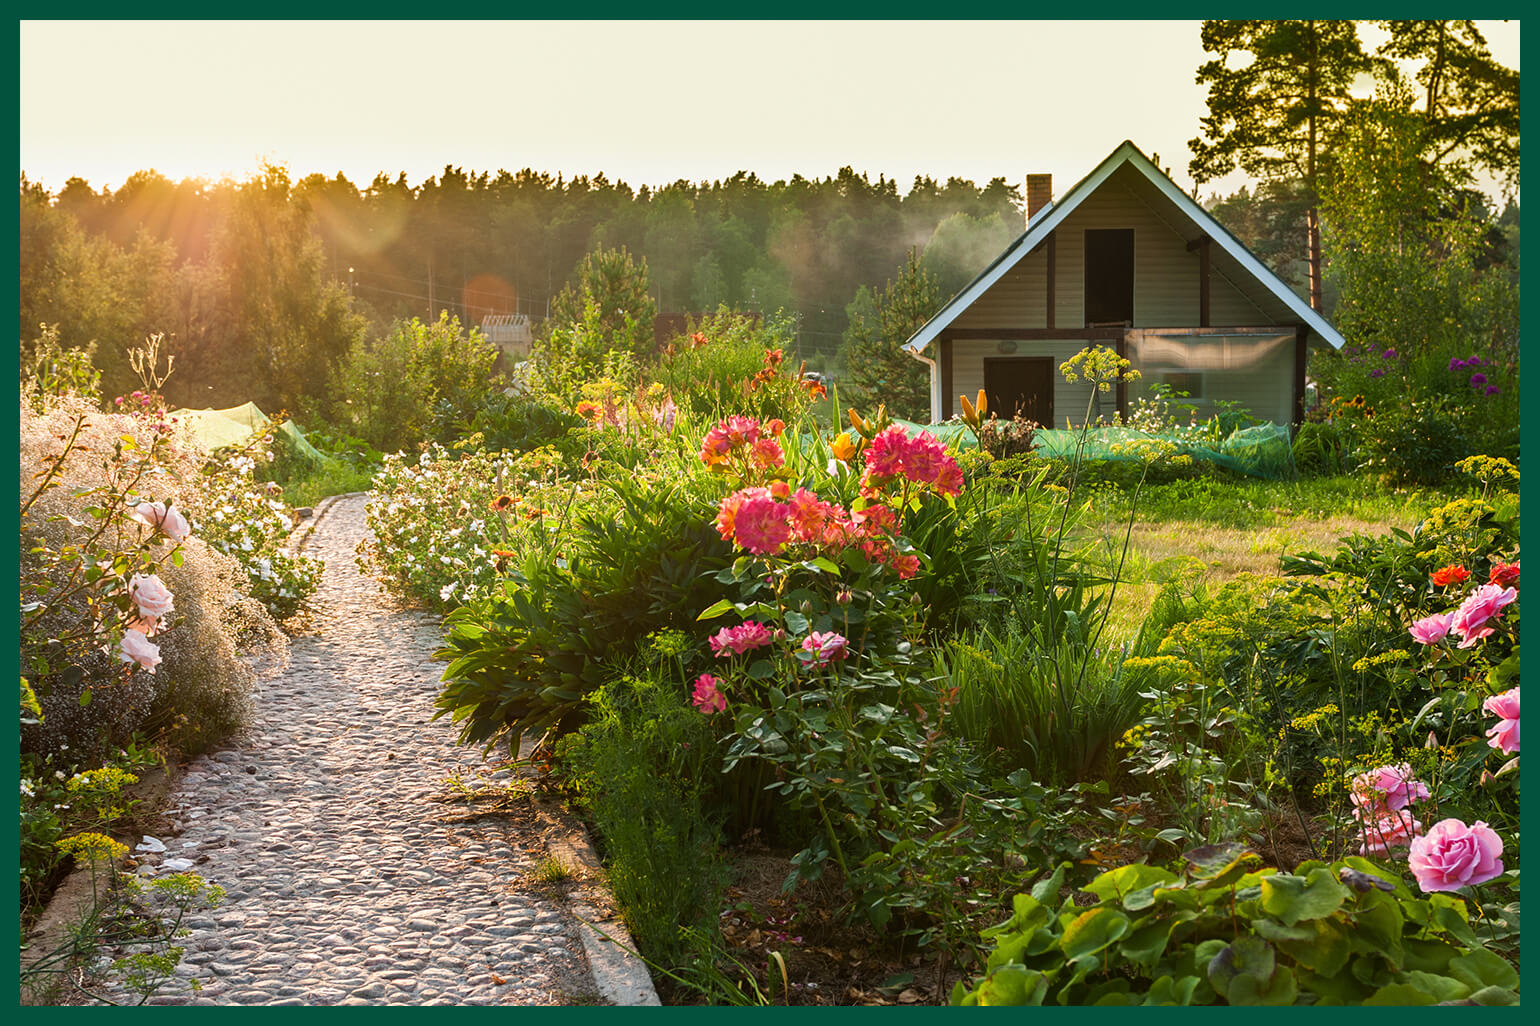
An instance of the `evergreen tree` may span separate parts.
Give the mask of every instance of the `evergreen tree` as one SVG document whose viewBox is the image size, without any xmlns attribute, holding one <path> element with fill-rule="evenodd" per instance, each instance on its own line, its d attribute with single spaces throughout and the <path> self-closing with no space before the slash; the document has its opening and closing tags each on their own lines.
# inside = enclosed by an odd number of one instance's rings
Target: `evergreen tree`
<svg viewBox="0 0 1540 1026">
<path fill-rule="evenodd" d="M 894 415 L 918 421 L 928 420 L 930 405 L 929 369 L 900 347 L 939 309 L 942 299 L 937 281 L 923 266 L 913 249 L 895 279 L 889 281 L 881 293 L 863 298 L 864 288 L 847 309 L 851 322 L 843 340 L 851 403 L 871 407 L 883 402 Z"/>
</svg>

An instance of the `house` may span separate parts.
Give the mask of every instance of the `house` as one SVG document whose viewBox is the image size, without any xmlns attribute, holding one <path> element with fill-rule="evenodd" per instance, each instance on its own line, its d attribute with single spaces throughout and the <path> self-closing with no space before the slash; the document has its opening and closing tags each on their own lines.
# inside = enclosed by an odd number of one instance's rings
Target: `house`
<svg viewBox="0 0 1540 1026">
<path fill-rule="evenodd" d="M 1005 417 L 1016 413 L 1049 427 L 1061 427 L 1123 412 L 1158 381 L 1188 394 L 1201 416 L 1222 401 L 1233 401 L 1259 419 L 1280 423 L 1299 423 L 1304 409 L 1306 357 L 1311 346 L 1343 347 L 1342 336 L 1129 142 L 1125 142 L 1055 203 L 1050 175 L 1027 175 L 1026 231 L 904 344 L 909 353 L 931 366 L 931 422 L 952 417 L 959 395 L 985 390 L 991 411 Z M 1111 346 L 1141 372 L 1141 378 L 1100 397 L 1084 380 L 1069 384 L 1057 373 L 1059 364 L 1091 344 Z"/>
</svg>

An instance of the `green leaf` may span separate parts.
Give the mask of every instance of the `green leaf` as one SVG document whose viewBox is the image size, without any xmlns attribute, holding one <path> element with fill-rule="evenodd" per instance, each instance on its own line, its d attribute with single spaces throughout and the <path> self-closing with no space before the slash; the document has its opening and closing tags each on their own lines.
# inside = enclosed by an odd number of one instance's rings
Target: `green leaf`
<svg viewBox="0 0 1540 1026">
<path fill-rule="evenodd" d="M 1184 1006 L 1190 1005 L 1195 991 L 1202 981 L 1198 977 L 1186 976 L 1175 980 L 1170 976 L 1162 976 L 1154 982 L 1147 993 L 1145 999 L 1145 1005 Z"/>
<path fill-rule="evenodd" d="M 985 1006 L 1014 1006 L 1041 1005 L 1046 994 L 1049 980 L 1041 972 L 1018 965 L 1007 965 L 996 971 L 980 985 L 976 992 L 977 1004 Z"/>
<path fill-rule="evenodd" d="M 1137 927 L 1119 946 L 1119 952 L 1130 961 L 1147 966 L 1154 966 L 1165 950 L 1176 922 L 1162 919 Z"/>
<path fill-rule="evenodd" d="M 918 764 L 921 760 L 920 755 L 910 749 L 900 746 L 890 746 L 886 749 L 889 753 L 902 760 L 914 764 Z"/>
<path fill-rule="evenodd" d="M 789 611 L 784 614 L 785 629 L 792 635 L 801 636 L 809 633 L 810 621 L 808 617 L 798 612 Z"/>
<path fill-rule="evenodd" d="M 1506 960 L 1484 948 L 1477 947 L 1467 954 L 1452 959 L 1449 966 L 1449 974 L 1458 980 L 1469 985 L 1473 991 L 1492 986 L 1511 989 L 1519 985 L 1519 974 Z"/>
<path fill-rule="evenodd" d="M 1178 882 L 1178 877 L 1167 869 L 1142 863 L 1133 863 L 1102 873 L 1083 888 L 1104 901 L 1119 898 L 1130 912 L 1153 904 L 1153 889 L 1158 886 L 1168 886 Z M 1130 896 L 1139 891 L 1145 892 L 1137 905 L 1129 903 Z"/>
<path fill-rule="evenodd" d="M 1362 1002 L 1366 1006 L 1394 1005 L 1401 1006 L 1425 1006 L 1437 1004 L 1437 998 L 1408 983 L 1390 983 L 1380 988 Z"/>
<path fill-rule="evenodd" d="M 1489 986 L 1481 989 L 1471 994 L 1467 1000 L 1472 1004 L 1488 1006 L 1518 1005 L 1520 1002 L 1518 994 L 1512 989 L 1494 986 Z"/>
<path fill-rule="evenodd" d="M 90 688 L 86 688 L 80 692 L 78 701 L 80 707 L 84 708 L 89 705 L 92 699 L 92 692 Z"/>
<path fill-rule="evenodd" d="M 837 564 L 825 557 L 818 557 L 808 562 L 808 566 L 830 574 L 840 574 L 840 569 Z"/>
<path fill-rule="evenodd" d="M 1472 988 L 1467 984 L 1445 975 L 1416 970 L 1405 973 L 1406 983 L 1431 996 L 1437 1002 L 1452 1001 L 1462 999 L 1470 995 Z"/>
<path fill-rule="evenodd" d="M 1339 883 L 1329 869 L 1323 867 L 1311 870 L 1307 878 L 1277 873 L 1261 881 L 1261 904 L 1264 911 L 1290 926 L 1307 919 L 1320 919 L 1330 915 L 1338 909 L 1349 895 L 1347 889 Z"/>
<path fill-rule="evenodd" d="M 170 559 L 173 566 L 179 568 L 183 566 L 184 560 L 183 549 L 179 548 L 172 552 Z"/>
<path fill-rule="evenodd" d="M 1100 951 L 1128 934 L 1131 927 L 1131 921 L 1123 912 L 1107 907 L 1097 907 L 1089 910 L 1079 915 L 1067 926 L 1059 944 L 1067 959 L 1076 960 Z"/>
<path fill-rule="evenodd" d="M 714 618 L 719 617 L 735 609 L 734 604 L 730 600 L 724 599 L 713 604 L 697 616 L 697 622 Z"/>
</svg>

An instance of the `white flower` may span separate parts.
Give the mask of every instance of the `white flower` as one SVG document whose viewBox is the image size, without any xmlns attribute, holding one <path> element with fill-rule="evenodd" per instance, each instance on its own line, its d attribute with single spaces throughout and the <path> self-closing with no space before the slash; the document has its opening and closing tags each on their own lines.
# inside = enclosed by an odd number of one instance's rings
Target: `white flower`
<svg viewBox="0 0 1540 1026">
<path fill-rule="evenodd" d="M 20 795 L 27 797 L 35 797 L 35 791 L 33 786 L 33 782 L 23 777 L 20 781 Z"/>
<path fill-rule="evenodd" d="M 439 592 L 441 600 L 448 601 L 450 597 L 456 589 L 457 582 L 451 582 L 445 586 Z"/>
<path fill-rule="evenodd" d="M 62 781 L 66 780 L 66 774 L 61 770 L 56 770 L 54 775 L 57 780 Z"/>
</svg>

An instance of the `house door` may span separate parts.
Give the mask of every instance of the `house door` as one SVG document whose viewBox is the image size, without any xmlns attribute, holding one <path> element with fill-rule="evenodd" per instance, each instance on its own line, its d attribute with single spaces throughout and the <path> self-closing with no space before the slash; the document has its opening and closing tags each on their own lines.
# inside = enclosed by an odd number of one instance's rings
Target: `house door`
<svg viewBox="0 0 1540 1026">
<path fill-rule="evenodd" d="M 990 411 L 1006 419 L 1017 415 L 1046 427 L 1053 426 L 1053 361 L 1051 357 L 984 358 L 984 385 Z"/>
</svg>

